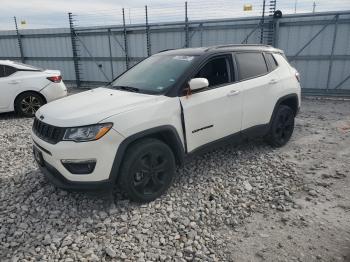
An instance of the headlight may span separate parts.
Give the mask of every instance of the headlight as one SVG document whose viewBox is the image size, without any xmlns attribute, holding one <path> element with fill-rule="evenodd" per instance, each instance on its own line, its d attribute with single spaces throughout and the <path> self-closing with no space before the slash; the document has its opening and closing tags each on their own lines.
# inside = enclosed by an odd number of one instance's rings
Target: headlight
<svg viewBox="0 0 350 262">
<path fill-rule="evenodd" d="M 89 141 L 97 140 L 104 136 L 112 127 L 114 125 L 111 123 L 102 123 L 104 124 L 99 124 L 87 126 L 79 127 L 67 128 L 64 135 L 63 140 L 68 141 L 82 142 Z"/>
</svg>

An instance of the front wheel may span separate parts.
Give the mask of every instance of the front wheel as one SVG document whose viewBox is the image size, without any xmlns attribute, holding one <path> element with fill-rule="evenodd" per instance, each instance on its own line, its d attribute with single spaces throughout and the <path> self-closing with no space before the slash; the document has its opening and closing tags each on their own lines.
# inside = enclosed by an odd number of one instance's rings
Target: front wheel
<svg viewBox="0 0 350 262">
<path fill-rule="evenodd" d="M 34 92 L 27 92 L 18 96 L 15 101 L 15 110 L 19 115 L 27 117 L 33 117 L 38 109 L 43 105 L 45 104 L 45 102 L 43 98 L 38 94 Z"/>
<path fill-rule="evenodd" d="M 175 170 L 176 166 L 174 154 L 168 145 L 157 139 L 148 138 L 137 142 L 128 148 L 122 166 L 119 181 L 120 189 L 126 193 L 131 200 L 138 202 L 148 202 L 152 201 L 164 193 L 168 189 L 172 182 L 175 174 Z"/>
<path fill-rule="evenodd" d="M 285 105 L 280 105 L 282 106 L 279 106 L 275 115 L 272 121 L 269 133 L 267 137 L 267 140 L 269 144 L 275 147 L 281 147 L 285 145 L 290 139 L 292 135 L 294 128 L 294 124 L 295 116 L 293 110 L 289 107 Z"/>
</svg>

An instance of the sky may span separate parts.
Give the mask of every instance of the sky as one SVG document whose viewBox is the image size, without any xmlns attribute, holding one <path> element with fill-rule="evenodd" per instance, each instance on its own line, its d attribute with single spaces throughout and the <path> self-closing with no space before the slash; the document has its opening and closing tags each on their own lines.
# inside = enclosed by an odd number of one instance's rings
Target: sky
<svg viewBox="0 0 350 262">
<path fill-rule="evenodd" d="M 0 30 L 11 30 L 15 29 L 13 16 L 16 16 L 18 23 L 19 29 L 23 29 L 55 27 L 68 27 L 68 12 L 72 12 L 75 16 L 75 24 L 78 26 L 90 26 L 95 25 L 118 24 L 122 24 L 122 8 L 125 8 L 125 19 L 127 24 L 144 23 L 145 19 L 145 11 L 144 6 L 148 5 L 149 22 L 183 21 L 185 16 L 184 11 L 184 0 L 173 0 L 171 1 L 163 0 L 82 0 L 1 0 Z M 241 17 L 261 15 L 262 5 L 262 0 L 218 0 L 214 1 L 204 0 L 188 0 L 188 14 L 189 20 Z M 312 12 L 315 1 L 315 12 L 327 11 L 350 10 L 350 0 L 277 0 L 277 7 L 284 13 L 299 13 Z M 244 4 L 252 4 L 253 11 L 243 11 Z"/>
</svg>

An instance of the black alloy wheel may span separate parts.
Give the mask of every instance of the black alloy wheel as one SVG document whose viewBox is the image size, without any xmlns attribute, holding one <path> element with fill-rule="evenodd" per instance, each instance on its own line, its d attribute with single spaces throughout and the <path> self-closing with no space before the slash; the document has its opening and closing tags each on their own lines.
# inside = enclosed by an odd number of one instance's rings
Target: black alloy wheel
<svg viewBox="0 0 350 262">
<path fill-rule="evenodd" d="M 34 115 L 39 108 L 40 108 L 41 104 L 37 97 L 33 96 L 28 96 L 23 99 L 22 98 L 21 105 L 21 109 L 24 113 Z"/>
<path fill-rule="evenodd" d="M 268 138 L 269 143 L 273 146 L 278 147 L 280 147 L 286 144 L 290 139 L 293 133 L 294 129 L 294 124 L 295 116 L 293 110 L 289 107 L 284 105 L 280 105 L 278 109 L 272 123 L 270 132 Z"/>
<path fill-rule="evenodd" d="M 15 104 L 15 109 L 17 113 L 23 116 L 28 117 L 33 117 L 38 109 L 45 103 L 43 99 L 39 94 L 32 92 L 27 92 L 29 93 L 24 93 L 22 94 L 16 99 Z"/>
<path fill-rule="evenodd" d="M 127 151 L 120 176 L 119 183 L 122 190 L 124 190 L 131 199 L 138 202 L 148 202 L 155 199 L 166 191 L 171 184 L 175 173 L 175 169 L 176 165 L 174 156 L 169 146 L 159 140 L 148 138 L 149 139 L 142 140 L 130 147 Z"/>
</svg>

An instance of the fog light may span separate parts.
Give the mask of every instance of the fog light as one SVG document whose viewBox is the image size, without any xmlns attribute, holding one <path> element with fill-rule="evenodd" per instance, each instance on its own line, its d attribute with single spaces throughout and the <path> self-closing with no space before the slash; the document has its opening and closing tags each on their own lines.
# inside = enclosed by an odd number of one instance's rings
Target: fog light
<svg viewBox="0 0 350 262">
<path fill-rule="evenodd" d="M 96 159 L 78 160 L 71 159 L 67 159 L 65 160 L 61 160 L 61 162 L 63 165 L 70 173 L 75 174 L 89 174 L 93 172 L 95 168 L 96 164 Z"/>
</svg>

